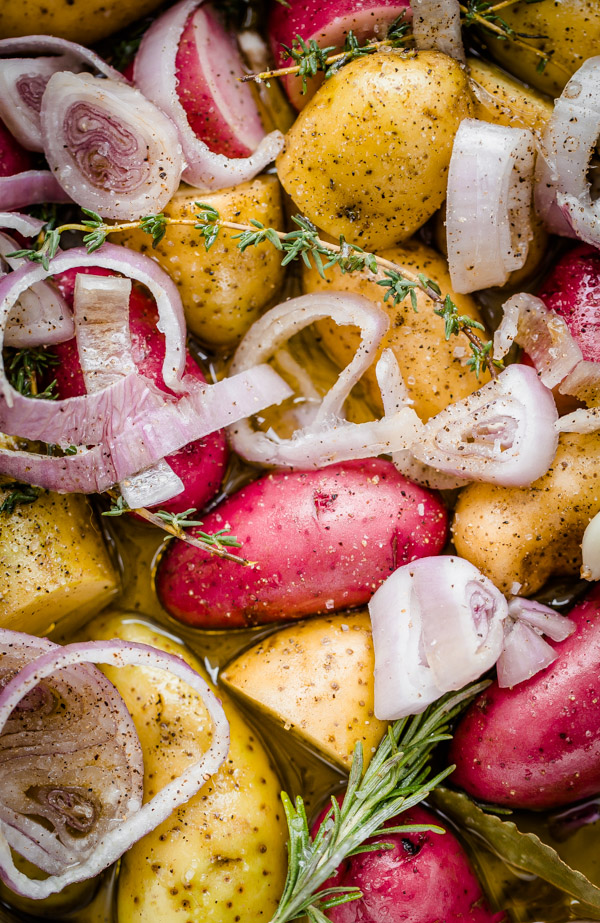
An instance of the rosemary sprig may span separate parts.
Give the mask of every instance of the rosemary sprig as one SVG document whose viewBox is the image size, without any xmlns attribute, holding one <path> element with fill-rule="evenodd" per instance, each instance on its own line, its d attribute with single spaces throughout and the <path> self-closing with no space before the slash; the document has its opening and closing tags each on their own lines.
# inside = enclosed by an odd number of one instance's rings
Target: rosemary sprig
<svg viewBox="0 0 600 923">
<path fill-rule="evenodd" d="M 298 797 L 294 806 L 286 792 L 281 794 L 289 830 L 287 877 L 282 897 L 271 923 L 286 923 L 304 915 L 313 923 L 326 923 L 325 910 L 333 905 L 358 899 L 362 896 L 359 889 L 338 887 L 317 891 L 346 858 L 361 852 L 389 848 L 386 844 L 364 845 L 372 836 L 433 828 L 411 825 L 383 828 L 387 821 L 421 802 L 455 768 L 451 766 L 431 776 L 431 756 L 436 745 L 451 738 L 450 723 L 472 699 L 489 684 L 483 682 L 442 697 L 419 716 L 399 720 L 390 726 L 364 773 L 362 744 L 357 742 L 345 795 L 341 805 L 333 797 L 330 809 L 315 834 L 311 837 L 302 798 Z"/>
<path fill-rule="evenodd" d="M 376 283 L 386 289 L 382 299 L 396 305 L 409 296 L 414 310 L 417 310 L 417 290 L 421 290 L 436 306 L 436 312 L 445 319 L 446 339 L 453 335 L 464 334 L 469 341 L 473 355 L 468 363 L 478 378 L 482 368 L 487 368 L 493 378 L 497 376 L 497 369 L 504 366 L 491 359 L 492 341 L 484 343 L 473 329 L 483 329 L 480 324 L 459 313 L 449 295 L 444 296 L 436 282 L 421 273 L 413 273 L 340 237 L 338 244 L 322 241 L 315 226 L 306 216 L 296 215 L 291 218 L 297 229 L 287 232 L 267 227 L 254 219 L 247 225 L 224 220 L 213 206 L 196 201 L 197 211 L 192 218 L 170 218 L 162 214 L 146 216 L 140 220 L 111 225 L 104 223 L 98 214 L 86 210 L 87 219 L 78 224 L 63 225 L 53 232 L 59 236 L 69 230 L 87 231 L 84 241 L 90 253 L 99 248 L 110 234 L 136 229 L 146 230 L 156 242 L 162 239 L 169 225 L 192 226 L 202 234 L 207 252 L 216 241 L 222 228 L 240 232 L 232 236 L 240 251 L 267 242 L 282 253 L 282 266 L 300 258 L 308 268 L 314 266 L 324 279 L 326 270 L 336 265 L 343 274 L 364 271 L 368 271 L 378 278 Z"/>
<path fill-rule="evenodd" d="M 202 550 L 244 566 L 253 566 L 253 562 L 247 560 L 226 550 L 228 548 L 241 548 L 241 544 L 226 528 L 213 533 L 200 532 L 195 535 L 190 535 L 185 532 L 186 528 L 203 526 L 202 521 L 188 518 L 197 512 L 193 507 L 179 514 L 160 510 L 154 513 L 144 508 L 137 508 L 132 511 L 121 495 L 117 495 L 116 491 L 107 491 L 112 500 L 111 508 L 102 512 L 103 516 L 116 517 L 132 512 L 176 538 Z"/>
<path fill-rule="evenodd" d="M 29 349 L 14 349 L 8 348 L 6 352 L 8 356 L 6 363 L 7 378 L 12 387 L 20 393 L 28 397 L 36 397 L 42 399 L 56 399 L 56 380 L 51 381 L 43 391 L 39 391 L 39 378 L 50 368 L 59 364 L 59 359 L 52 352 L 48 352 L 43 346 Z"/>
<path fill-rule="evenodd" d="M 12 483 L 0 485 L 0 490 L 5 490 L 10 489 L 10 493 L 6 496 L 0 505 L 0 513 L 12 514 L 17 505 L 28 504 L 34 503 L 41 493 L 41 489 L 28 484 L 17 482 L 10 482 Z"/>
</svg>

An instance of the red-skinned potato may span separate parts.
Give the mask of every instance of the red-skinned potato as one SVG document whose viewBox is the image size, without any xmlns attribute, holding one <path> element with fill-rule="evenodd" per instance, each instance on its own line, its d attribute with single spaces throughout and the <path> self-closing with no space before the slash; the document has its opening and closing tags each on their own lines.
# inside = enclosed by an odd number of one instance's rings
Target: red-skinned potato
<svg viewBox="0 0 600 923">
<path fill-rule="evenodd" d="M 538 294 L 548 308 L 562 316 L 581 350 L 585 360 L 600 362 L 600 251 L 588 245 L 580 245 L 573 248 L 558 261 L 544 281 Z"/>
<path fill-rule="evenodd" d="M 321 48 L 334 46 L 337 52 L 341 50 L 350 30 L 362 45 L 368 39 L 384 39 L 390 25 L 403 14 L 410 19 L 412 13 L 408 0 L 343 0 L 292 0 L 287 5 L 273 1 L 268 23 L 268 34 L 272 53 L 277 68 L 285 68 L 292 63 L 283 46 L 292 47 L 299 34 L 307 44 L 312 38 Z M 299 110 L 308 102 L 324 78 L 320 74 L 307 81 L 307 93 L 302 93 L 303 79 L 295 75 L 283 76 L 282 81 L 291 103 Z"/>
<path fill-rule="evenodd" d="M 175 62 L 176 66 L 179 99 L 186 113 L 191 129 L 212 151 L 234 158 L 247 157 L 256 149 L 264 134 L 259 114 L 249 85 L 238 81 L 244 71 L 234 35 L 228 33 L 212 5 L 205 4 L 190 15 L 181 36 Z"/>
<path fill-rule="evenodd" d="M 332 923 L 442 923 L 500 923 L 506 916 L 502 913 L 492 913 L 488 907 L 464 849 L 449 828 L 434 814 L 419 805 L 387 821 L 384 826 L 391 827 L 401 824 L 428 824 L 442 827 L 447 832 L 392 833 L 374 837 L 368 843 L 392 843 L 393 849 L 362 853 L 344 861 L 335 874 L 322 887 L 359 887 L 363 898 L 328 909 L 327 914 Z M 324 818 L 325 810 L 317 820 Z"/>
<path fill-rule="evenodd" d="M 419 557 L 440 553 L 445 543 L 447 525 L 445 509 L 435 494 L 408 481 L 389 462 L 376 459 L 337 464 L 317 471 L 276 472 L 263 476 L 226 500 L 205 517 L 203 531 L 213 532 L 227 527 L 242 544 L 238 553 L 257 564 L 252 568 L 219 559 L 181 542 L 172 543 L 161 558 L 155 579 L 159 599 L 170 614 L 184 623 L 207 629 L 241 628 L 363 605 L 392 570 Z"/>
<path fill-rule="evenodd" d="M 535 676 L 511 689 L 500 689 L 495 682 L 470 706 L 457 727 L 451 746 L 449 761 L 457 766 L 451 780 L 477 799 L 525 809 L 550 809 L 589 797 L 600 792 L 600 585 L 569 613 L 577 629 L 567 640 L 557 643 L 549 641 L 558 651 L 558 660 Z"/>
<path fill-rule="evenodd" d="M 167 457 L 168 463 L 184 483 L 184 490 L 170 500 L 160 504 L 160 508 L 177 514 L 191 508 L 202 509 L 217 492 L 223 478 L 228 452 L 223 430 L 193 442 Z M 135 285 L 130 296 L 130 325 L 134 360 L 141 374 L 145 375 L 162 390 L 168 391 L 162 380 L 162 367 L 164 356 L 164 339 L 157 329 L 158 314 L 153 300 Z M 50 368 L 50 375 L 57 380 L 57 390 L 62 399 L 86 393 L 76 342 L 72 339 L 53 348 L 61 363 Z M 68 271 L 53 278 L 68 303 L 72 304 L 76 276 L 80 273 L 111 276 L 110 270 L 90 267 Z M 206 379 L 189 353 L 186 359 L 185 373 L 202 382 Z"/>
</svg>

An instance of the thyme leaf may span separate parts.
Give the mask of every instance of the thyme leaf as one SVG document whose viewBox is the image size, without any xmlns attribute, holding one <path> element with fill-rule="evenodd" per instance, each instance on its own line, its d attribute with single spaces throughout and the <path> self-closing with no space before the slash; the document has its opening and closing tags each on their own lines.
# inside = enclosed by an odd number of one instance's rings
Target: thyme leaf
<svg viewBox="0 0 600 923">
<path fill-rule="evenodd" d="M 0 505 L 0 513 L 12 514 L 17 505 L 34 503 L 40 494 L 42 489 L 28 484 L 17 482 L 13 482 L 9 484 L 0 485 L 0 490 L 5 490 L 10 489 L 10 493 L 6 496 Z"/>
<path fill-rule="evenodd" d="M 359 899 L 362 895 L 358 888 L 334 887 L 319 892 L 320 886 L 333 874 L 344 858 L 366 851 L 385 849 L 387 844 L 370 845 L 365 843 L 370 837 L 388 832 L 404 832 L 433 829 L 442 833 L 441 828 L 418 825 L 398 825 L 392 828 L 383 828 L 387 821 L 421 802 L 455 768 L 451 766 L 432 776 L 431 757 L 437 743 L 451 739 L 450 728 L 453 720 L 488 683 L 482 682 L 441 698 L 420 715 L 399 720 L 390 725 L 367 768 L 363 771 L 362 743 L 357 742 L 344 798 L 340 805 L 335 797 L 313 838 L 310 832 L 302 798 L 298 797 L 294 804 L 284 791 L 281 796 L 289 831 L 287 876 L 282 898 L 270 923 L 284 923 L 305 915 L 315 923 L 327 921 L 323 911 L 335 905 Z"/>
</svg>

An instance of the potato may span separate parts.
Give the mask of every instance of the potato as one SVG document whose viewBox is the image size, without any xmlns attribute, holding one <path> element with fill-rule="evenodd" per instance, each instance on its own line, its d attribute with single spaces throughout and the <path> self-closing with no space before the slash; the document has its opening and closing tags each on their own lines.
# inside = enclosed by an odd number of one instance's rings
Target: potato
<svg viewBox="0 0 600 923">
<path fill-rule="evenodd" d="M 203 530 L 211 533 L 228 526 L 241 544 L 240 553 L 255 564 L 243 569 L 238 563 L 222 560 L 182 542 L 171 543 L 161 559 L 155 576 L 158 597 L 169 613 L 182 622 L 207 629 L 238 628 L 363 605 L 393 569 L 420 557 L 441 553 L 446 538 L 446 512 L 436 494 L 406 480 L 388 460 L 368 459 L 331 465 L 321 470 L 278 472 L 265 475 L 229 497 L 204 518 Z"/>
<path fill-rule="evenodd" d="M 361 740 L 366 764 L 385 732 L 388 723 L 374 718 L 373 691 L 374 658 L 369 615 L 365 609 L 325 618 L 321 617 L 283 629 L 267 637 L 234 660 L 221 674 L 221 680 L 232 693 L 238 695 L 254 709 L 277 721 L 317 750 L 328 760 L 347 770 L 351 764 L 354 745 Z"/>
<path fill-rule="evenodd" d="M 43 491 L 33 503 L 15 505 L 13 512 L 0 512 L 0 627 L 39 635 L 51 634 L 57 639 L 75 629 L 107 605 L 117 592 L 119 581 L 88 500 L 79 494 L 64 495 Z M 0 504 L 11 495 L 14 483 L 5 479 L 0 491 Z"/>
<path fill-rule="evenodd" d="M 476 799 L 528 809 L 550 809 L 587 798 L 600 793 L 600 704 L 598 666 L 600 659 L 600 587 L 596 586 L 588 596 L 568 614 L 576 626 L 575 632 L 563 642 L 551 644 L 559 654 L 556 661 L 530 679 L 510 689 L 500 689 L 495 682 L 470 706 L 455 731 L 448 760 L 457 766 L 451 781 L 465 789 Z"/>
<path fill-rule="evenodd" d="M 562 434 L 555 459 L 549 471 L 529 488 L 510 488 L 480 483 L 470 485 L 462 490 L 456 508 L 453 526 L 453 538 L 457 553 L 477 566 L 505 593 L 531 594 L 539 590 L 550 576 L 577 575 L 581 565 L 581 543 L 584 531 L 589 522 L 600 510 L 600 434 L 580 435 Z"/>
<path fill-rule="evenodd" d="M 227 761 L 200 792 L 159 827 L 139 841 L 123 857 L 117 885 L 118 923 L 253 923 L 257 920 L 270 920 L 282 891 L 286 868 L 285 826 L 279 800 L 279 782 L 265 749 L 225 695 L 220 692 L 230 724 L 231 746 Z M 201 699 L 181 681 L 162 672 L 138 667 L 106 668 L 107 675 L 121 693 L 134 720 L 144 752 L 145 768 L 144 794 L 147 800 L 205 750 L 209 743 L 209 729 Z M 202 665 L 184 646 L 136 616 L 114 611 L 94 621 L 89 630 L 91 639 L 119 638 L 150 644 L 184 659 L 208 680 Z"/>
<path fill-rule="evenodd" d="M 264 309 L 276 296 L 283 281 L 284 273 L 279 252 L 268 242 L 241 253 L 232 237 L 239 232 L 222 230 L 216 242 L 206 251 L 204 237 L 192 227 L 174 225 L 167 228 L 166 235 L 157 247 L 153 248 L 149 235 L 139 230 L 113 235 L 115 241 L 156 259 L 177 284 L 183 301 L 188 329 L 209 346 L 224 347 L 236 344 Z M 280 188 L 277 177 L 265 175 L 230 189 L 209 193 L 183 185 L 164 210 L 166 217 L 191 219 L 198 210 L 195 203 L 200 201 L 218 210 L 222 218 L 239 223 L 247 223 L 251 218 L 278 229 L 284 227 Z"/>
<path fill-rule="evenodd" d="M 491 912 L 464 849 L 448 825 L 438 816 L 419 804 L 384 823 L 384 829 L 402 825 L 429 825 L 443 828 L 444 834 L 435 831 L 407 832 L 385 832 L 367 841 L 371 847 L 376 843 L 387 844 L 389 848 L 363 852 L 345 861 L 323 887 L 357 887 L 363 894 L 359 901 L 341 904 L 328 911 L 328 918 L 334 923 L 460 923 L 503 923 L 506 914 Z"/>
<path fill-rule="evenodd" d="M 533 131 L 541 132 L 553 111 L 553 104 L 551 98 L 524 84 L 494 64 L 479 58 L 470 57 L 467 61 L 471 79 L 479 86 L 474 88 L 475 101 L 473 114 L 475 118 L 501 125 L 529 129 Z M 478 88 L 483 88 L 483 94 Z"/>
<path fill-rule="evenodd" d="M 538 40 L 525 38 L 525 44 L 532 45 L 551 55 L 544 69 L 540 66 L 541 58 L 511 39 L 496 39 L 488 33 L 483 33 L 490 52 L 500 63 L 527 83 L 555 97 L 559 95 L 570 77 L 586 59 L 598 54 L 598 38 L 600 34 L 600 4 L 595 0 L 538 0 L 534 2 L 523 0 L 517 3 L 507 5 L 500 13 L 503 19 L 515 32 L 544 37 Z"/>
<path fill-rule="evenodd" d="M 324 281 L 314 269 L 304 270 L 303 287 L 305 292 L 326 290 L 349 291 L 369 298 L 387 311 L 390 318 L 390 329 L 384 338 L 381 348 L 391 347 L 399 364 L 417 413 L 424 421 L 444 409 L 448 404 L 466 397 L 487 380 L 485 372 L 479 380 L 460 360 L 470 354 L 467 341 L 462 337 L 453 337 L 449 342 L 444 339 L 444 323 L 434 312 L 434 303 L 422 292 L 417 292 L 418 311 L 414 312 L 408 299 L 396 306 L 382 300 L 384 291 L 370 272 L 343 275 L 337 267 L 328 271 Z M 452 292 L 446 261 L 432 249 L 414 240 L 380 254 L 414 273 L 425 273 L 440 285 L 443 293 Z M 334 322 L 322 321 L 317 326 L 325 349 L 339 365 L 348 364 L 358 345 L 359 337 L 351 327 L 339 327 Z M 380 413 L 382 409 L 380 392 L 373 366 L 365 377 L 370 402 Z M 471 296 L 451 293 L 459 311 L 481 321 L 476 304 Z"/>
<path fill-rule="evenodd" d="M 160 7 L 161 0 L 93 0 L 23 0 L 18 3 L 4 2 L 0 4 L 0 38 L 29 35 L 33 33 L 59 36 L 83 44 L 92 44 L 124 27 L 135 20 Z"/>
<path fill-rule="evenodd" d="M 320 87 L 287 134 L 285 148 L 277 160 L 278 177 L 300 211 L 323 230 L 337 237 L 343 234 L 347 240 L 368 249 L 388 247 L 409 237 L 431 217 L 444 200 L 453 139 L 461 120 L 472 113 L 466 74 L 456 61 L 438 52 L 422 52 L 415 56 L 394 52 L 379 53 L 353 61 Z"/>
</svg>

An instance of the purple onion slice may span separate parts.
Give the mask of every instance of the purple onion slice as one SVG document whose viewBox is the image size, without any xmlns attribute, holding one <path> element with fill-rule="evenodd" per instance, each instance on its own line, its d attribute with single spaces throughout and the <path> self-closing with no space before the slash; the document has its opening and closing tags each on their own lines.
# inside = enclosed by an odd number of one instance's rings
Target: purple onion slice
<svg viewBox="0 0 600 923">
<path fill-rule="evenodd" d="M 54 671 L 22 696 L 11 712 L 4 710 L 3 730 L 0 739 L 0 827 L 8 844 L 50 875 L 60 875 L 67 867 L 80 863 L 93 853 L 101 838 L 120 826 L 123 819 L 141 808 L 143 789 L 143 756 L 135 727 L 121 697 L 99 669 L 87 664 L 78 664 Z M 44 655 L 61 657 L 62 649 L 50 641 L 2 629 L 0 633 L 0 699 L 5 699 L 9 685 L 18 687 L 36 660 Z"/>
<path fill-rule="evenodd" d="M 0 632 L 4 686 L 0 694 L 0 769 L 2 773 L 0 819 L 0 877 L 9 887 L 26 897 L 40 900 L 72 883 L 93 877 L 117 860 L 134 843 L 165 820 L 173 811 L 188 801 L 220 767 L 229 750 L 229 726 L 220 702 L 202 678 L 181 659 L 143 644 L 117 641 L 79 643 L 62 647 L 12 631 Z M 143 772 L 141 749 L 132 720 L 115 688 L 90 664 L 104 662 L 113 666 L 138 665 L 166 671 L 182 679 L 200 694 L 213 724 L 212 743 L 204 755 L 145 804 L 141 805 Z M 31 880 L 15 867 L 10 847 L 50 874 L 45 880 Z"/>
</svg>

